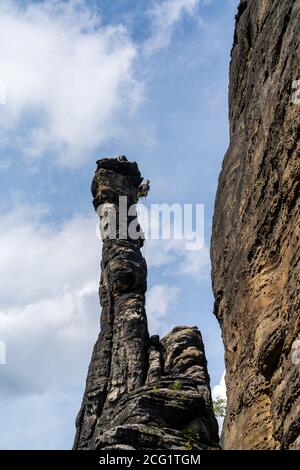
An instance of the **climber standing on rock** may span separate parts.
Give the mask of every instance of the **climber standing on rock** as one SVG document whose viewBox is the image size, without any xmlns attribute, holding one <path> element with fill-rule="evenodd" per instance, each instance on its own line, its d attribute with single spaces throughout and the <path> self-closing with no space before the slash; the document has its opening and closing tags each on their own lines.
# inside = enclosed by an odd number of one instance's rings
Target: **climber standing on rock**
<svg viewBox="0 0 300 470">
<path fill-rule="evenodd" d="M 147 197 L 148 194 L 150 189 L 150 181 L 148 180 L 143 180 L 141 184 L 139 185 L 138 190 L 138 199 L 142 197 Z"/>
</svg>

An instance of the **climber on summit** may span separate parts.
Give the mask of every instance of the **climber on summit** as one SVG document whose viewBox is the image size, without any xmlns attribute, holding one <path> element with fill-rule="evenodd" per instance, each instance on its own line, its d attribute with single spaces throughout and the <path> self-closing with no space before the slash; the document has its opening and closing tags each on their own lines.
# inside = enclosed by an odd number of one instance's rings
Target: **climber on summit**
<svg viewBox="0 0 300 470">
<path fill-rule="evenodd" d="M 117 157 L 117 160 L 120 162 L 127 162 L 128 161 L 126 157 L 127 156 L 121 155 Z"/>
<path fill-rule="evenodd" d="M 137 193 L 138 199 L 142 197 L 147 197 L 148 194 L 150 189 L 150 181 L 148 180 L 143 180 L 141 184 L 139 185 L 138 190 L 138 195 Z"/>
</svg>

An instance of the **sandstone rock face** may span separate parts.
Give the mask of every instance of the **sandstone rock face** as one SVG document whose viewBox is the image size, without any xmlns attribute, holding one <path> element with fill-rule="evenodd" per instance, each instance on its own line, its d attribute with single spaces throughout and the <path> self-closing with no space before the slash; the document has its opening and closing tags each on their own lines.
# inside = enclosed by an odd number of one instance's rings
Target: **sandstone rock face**
<svg viewBox="0 0 300 470">
<path fill-rule="evenodd" d="M 224 449 L 300 449 L 300 363 L 295 354 L 296 339 L 300 339 L 300 293 L 299 248 L 300 226 L 299 221 L 300 151 L 300 106 L 294 89 L 296 80 L 300 80 L 300 0 L 242 0 L 238 10 L 230 74 L 230 144 L 221 172 L 215 207 L 211 253 L 213 286 L 215 297 L 215 312 L 222 328 L 225 351 L 228 403 L 223 435 Z"/>
<path fill-rule="evenodd" d="M 74 449 L 205 449 L 209 447 L 218 448 L 218 434 L 217 423 L 213 413 L 207 366 L 202 338 L 198 329 L 183 326 L 175 328 L 161 341 L 158 336 L 149 337 L 145 307 L 145 300 L 147 268 L 140 249 L 144 241 L 142 233 L 139 229 L 135 207 L 138 197 L 138 188 L 142 180 L 137 164 L 118 159 L 104 159 L 97 162 L 98 166 L 92 185 L 93 203 L 100 217 L 103 243 L 99 296 L 102 309 L 100 334 L 93 351 L 82 406 L 76 421 L 76 434 Z M 133 205 L 128 221 L 123 215 L 119 196 L 127 196 L 129 206 Z M 140 236 L 134 237 L 129 230 L 130 223 L 135 225 Z M 111 216 L 114 210 L 117 215 L 117 222 L 113 225 Z M 116 231 L 117 237 L 111 238 L 112 228 Z"/>
</svg>

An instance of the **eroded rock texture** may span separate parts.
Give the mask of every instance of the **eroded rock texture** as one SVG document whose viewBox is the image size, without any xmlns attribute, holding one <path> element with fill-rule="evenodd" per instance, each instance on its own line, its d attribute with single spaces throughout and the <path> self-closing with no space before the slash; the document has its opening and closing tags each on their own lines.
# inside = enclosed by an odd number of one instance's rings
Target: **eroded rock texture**
<svg viewBox="0 0 300 470">
<path fill-rule="evenodd" d="M 212 273 L 215 298 L 215 312 L 221 324 L 226 356 L 226 380 L 228 392 L 228 404 L 222 443 L 226 449 L 300 449 L 300 364 L 294 364 L 292 358 L 294 341 L 300 337 L 299 286 L 299 201 L 300 167 L 299 137 L 300 129 L 300 106 L 293 95 L 293 82 L 300 79 L 300 0 L 250 0 L 241 2 L 238 9 L 230 75 L 230 145 L 224 160 L 216 199 L 212 243 Z"/>
<path fill-rule="evenodd" d="M 143 233 L 135 240 L 131 234 L 126 238 L 129 224 L 135 224 L 139 229 L 135 208 L 132 212 L 128 222 L 121 215 L 119 196 L 128 196 L 128 207 L 136 203 L 138 198 L 138 188 L 142 180 L 137 164 L 118 159 L 104 159 L 97 162 L 98 166 L 92 185 L 93 203 L 101 219 L 103 245 L 100 288 L 99 292 L 102 309 L 100 334 L 93 351 L 82 406 L 76 421 L 77 430 L 74 449 L 204 449 L 210 447 L 218 447 L 218 434 L 217 425 L 212 409 L 211 395 L 204 348 L 200 332 L 196 327 L 176 327 L 161 342 L 158 336 L 149 337 L 145 309 L 145 300 L 147 267 L 140 250 L 143 240 Z M 122 239 L 110 239 L 112 225 L 110 216 L 114 208 L 117 214 L 116 235 L 125 234 Z"/>
</svg>

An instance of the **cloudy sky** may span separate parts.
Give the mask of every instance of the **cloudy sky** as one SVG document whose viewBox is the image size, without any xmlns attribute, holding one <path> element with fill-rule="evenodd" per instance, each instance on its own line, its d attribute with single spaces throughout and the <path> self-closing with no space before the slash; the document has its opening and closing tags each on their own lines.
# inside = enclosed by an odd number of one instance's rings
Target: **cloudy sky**
<svg viewBox="0 0 300 470">
<path fill-rule="evenodd" d="M 218 325 L 212 313 L 213 302 L 210 281 L 209 246 L 212 213 L 218 175 L 228 142 L 227 97 L 229 62 L 237 0 L 44 0 L 0 0 L 0 92 L 6 89 L 6 104 L 0 104 L 0 191 L 0 340 L 7 342 L 7 365 L 0 365 L 0 449 L 62 449 L 71 447 L 74 434 L 74 418 L 80 406 L 92 346 L 98 333 L 100 312 L 97 295 L 101 249 L 96 233 L 97 218 L 91 204 L 90 185 L 96 161 L 100 156 L 124 154 L 137 161 L 143 175 L 151 180 L 151 192 L 146 203 L 204 203 L 206 245 L 201 252 L 186 252 L 183 243 L 147 241 L 145 252 L 149 267 L 147 303 L 150 330 L 162 335 L 177 324 L 198 325 L 204 337 L 212 385 L 219 385 L 224 370 L 222 344 Z M 222 394 L 222 383 L 215 390 Z"/>
</svg>

